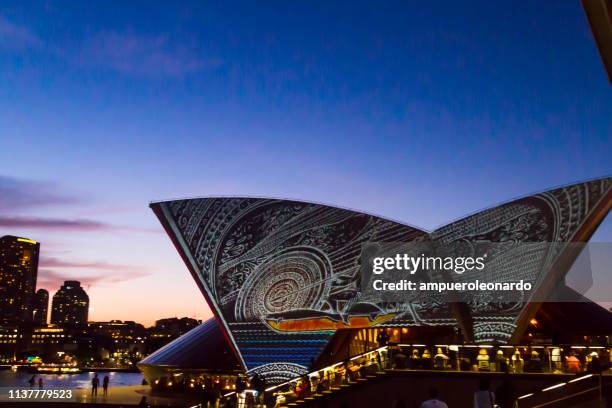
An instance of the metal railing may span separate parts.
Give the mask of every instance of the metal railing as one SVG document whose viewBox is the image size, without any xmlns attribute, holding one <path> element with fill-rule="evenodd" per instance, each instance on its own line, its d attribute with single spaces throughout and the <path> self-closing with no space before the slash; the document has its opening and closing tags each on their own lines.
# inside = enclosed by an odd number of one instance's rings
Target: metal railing
<svg viewBox="0 0 612 408">
<path fill-rule="evenodd" d="M 598 407 L 605 408 L 603 394 L 603 382 L 602 373 L 596 374 L 589 374 L 581 376 L 567 382 L 562 382 L 542 389 L 536 392 L 526 394 L 517 398 L 515 405 L 516 408 L 541 408 L 553 406 L 562 406 L 557 405 L 569 400 L 586 395 L 591 393 L 596 394 Z M 567 390 L 568 386 L 574 388 L 564 395 L 563 391 Z M 593 383 L 592 379 L 596 379 L 596 384 Z M 579 387 L 584 384 L 584 388 Z"/>
</svg>

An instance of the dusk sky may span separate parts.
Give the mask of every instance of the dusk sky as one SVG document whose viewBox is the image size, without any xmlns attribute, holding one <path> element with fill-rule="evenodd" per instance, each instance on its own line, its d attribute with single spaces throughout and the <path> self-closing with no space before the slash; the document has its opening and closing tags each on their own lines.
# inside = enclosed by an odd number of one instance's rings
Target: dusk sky
<svg viewBox="0 0 612 408">
<path fill-rule="evenodd" d="M 170 7 L 170 2 L 2 2 L 0 9 L 0 235 L 20 235 L 42 242 L 38 285 L 54 293 L 64 279 L 82 280 L 91 300 L 90 320 L 135 320 L 149 325 L 158 318 L 177 316 L 209 317 L 210 313 L 192 278 L 148 205 L 150 201 L 206 195 L 250 195 L 302 199 L 361 210 L 431 230 L 473 212 L 527 194 L 612 173 L 612 91 L 579 0 L 574 1 L 502 2 L 356 2 L 182 3 Z M 612 242 L 612 221 L 609 216 L 595 236 L 595 241 Z M 599 282 L 612 293 L 612 277 Z"/>
</svg>

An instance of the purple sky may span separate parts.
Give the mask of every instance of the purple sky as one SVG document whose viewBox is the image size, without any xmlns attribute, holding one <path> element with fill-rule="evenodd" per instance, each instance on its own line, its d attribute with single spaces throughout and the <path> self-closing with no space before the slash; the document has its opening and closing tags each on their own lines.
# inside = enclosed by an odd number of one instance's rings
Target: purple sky
<svg viewBox="0 0 612 408">
<path fill-rule="evenodd" d="M 303 199 L 367 211 L 431 230 L 464 215 L 519 196 L 578 181 L 612 174 L 612 94 L 580 2 L 535 2 L 517 10 L 516 5 L 487 2 L 437 4 L 428 9 L 421 3 L 288 4 L 234 5 L 183 3 L 174 9 L 163 3 L 31 4 L 4 1 L 0 19 L 0 234 L 22 235 L 42 242 L 39 285 L 54 292 L 64 279 L 81 279 L 91 296 L 93 320 L 130 319 L 148 324 L 161 317 L 211 315 L 185 267 L 148 206 L 149 201 L 203 195 L 255 195 Z M 607 219 L 594 240 L 612 242 L 612 225 Z M 612 286 L 608 273 L 597 281 L 600 287 Z"/>
</svg>

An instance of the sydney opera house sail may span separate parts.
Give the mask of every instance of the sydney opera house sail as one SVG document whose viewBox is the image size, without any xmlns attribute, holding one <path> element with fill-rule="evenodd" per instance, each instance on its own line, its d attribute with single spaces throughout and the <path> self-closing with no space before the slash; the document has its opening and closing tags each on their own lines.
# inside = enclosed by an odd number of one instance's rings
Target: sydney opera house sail
<svg viewBox="0 0 612 408">
<path fill-rule="evenodd" d="M 251 373 L 258 373 L 273 383 L 304 374 L 338 329 L 395 326 L 448 326 L 465 328 L 466 335 L 477 342 L 489 341 L 510 342 L 534 312 L 528 299 L 516 304 L 490 305 L 484 301 L 456 307 L 443 298 L 388 302 L 365 295 L 360 291 L 361 252 L 364 246 L 375 243 L 448 242 L 582 242 L 588 240 L 611 207 L 612 178 L 605 178 L 560 188 L 513 201 L 472 215 L 431 232 L 363 213 L 307 202 L 258 198 L 199 198 L 152 203 L 151 206 L 176 246 L 218 320 L 227 339 L 244 368 Z M 519 272 L 540 282 L 540 292 L 562 279 L 574 259 L 560 245 L 554 249 L 534 249 L 530 265 L 513 266 L 511 256 L 502 254 L 497 259 L 502 275 Z"/>
<path fill-rule="evenodd" d="M 207 198 L 157 203 L 152 205 L 179 249 L 216 315 L 223 323 L 230 340 L 247 370 L 255 370 L 270 379 L 291 378 L 304 372 L 329 341 L 336 327 L 349 327 L 354 322 L 361 322 L 359 311 L 365 313 L 365 322 L 383 315 L 385 311 L 372 304 L 362 305 L 358 302 L 359 259 L 362 245 L 368 242 L 409 242 L 426 236 L 425 232 L 369 215 L 322 205 L 292 201 L 254 198 Z M 303 329 L 278 330 L 270 318 L 281 312 L 293 312 L 303 317 L 295 321 L 303 324 Z M 442 313 L 439 318 L 450 324 L 454 321 L 450 313 Z M 411 313 L 393 313 L 401 319 Z"/>
<path fill-rule="evenodd" d="M 563 280 L 567 271 L 578 254 L 567 253 L 563 251 L 570 243 L 587 241 L 609 211 L 612 203 L 612 177 L 563 187 L 513 201 L 472 215 L 442 227 L 429 234 L 434 242 L 446 243 L 456 241 L 506 243 L 557 243 L 553 245 L 521 245 L 520 249 L 530 248 L 531 253 L 514 256 L 511 249 L 506 253 L 498 255 L 495 260 L 498 265 L 499 280 L 503 280 L 507 274 L 517 279 L 526 279 L 539 282 L 534 298 L 540 300 Z M 500 307 L 485 301 L 471 304 L 469 312 L 474 340 L 479 341 L 497 341 L 507 342 L 513 338 L 517 340 L 535 312 L 538 302 L 529 302 L 532 298 L 518 304 L 511 304 Z M 461 275 L 455 280 L 468 279 L 468 275 Z M 514 263 L 515 259 L 521 259 L 521 264 Z"/>
</svg>

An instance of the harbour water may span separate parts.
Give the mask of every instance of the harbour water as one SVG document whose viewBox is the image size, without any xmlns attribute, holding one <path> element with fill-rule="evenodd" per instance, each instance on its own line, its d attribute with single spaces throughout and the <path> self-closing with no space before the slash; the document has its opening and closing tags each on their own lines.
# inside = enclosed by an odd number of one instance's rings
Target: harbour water
<svg viewBox="0 0 612 408">
<path fill-rule="evenodd" d="M 43 388 L 54 389 L 78 389 L 89 388 L 91 385 L 91 381 L 95 374 L 92 372 L 83 372 L 76 374 L 36 374 L 36 384 L 34 388 L 38 389 L 38 379 L 43 378 Z M 97 372 L 101 386 L 103 376 L 108 375 L 110 379 L 109 383 L 109 387 L 139 385 L 142 383 L 143 377 L 141 373 L 109 372 Z M 0 387 L 29 388 L 28 380 L 32 377 L 33 374 L 19 371 L 15 372 L 8 370 L 0 370 Z"/>
</svg>

